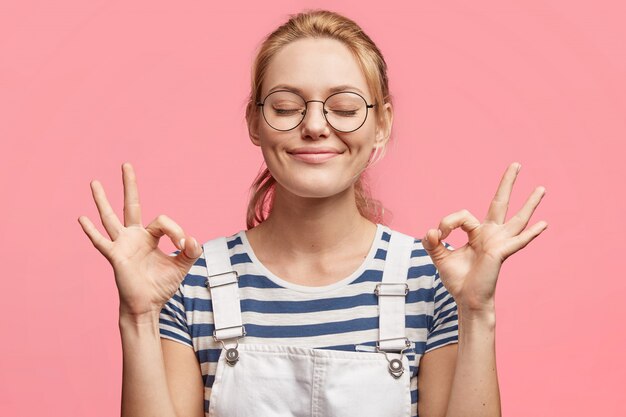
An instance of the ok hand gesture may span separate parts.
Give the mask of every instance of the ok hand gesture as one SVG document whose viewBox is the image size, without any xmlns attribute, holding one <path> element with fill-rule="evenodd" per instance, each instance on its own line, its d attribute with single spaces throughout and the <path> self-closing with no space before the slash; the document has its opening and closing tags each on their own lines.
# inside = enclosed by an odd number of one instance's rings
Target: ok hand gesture
<svg viewBox="0 0 626 417">
<path fill-rule="evenodd" d="M 121 223 L 108 202 L 102 186 L 98 181 L 91 181 L 92 193 L 103 225 L 111 240 L 103 237 L 86 216 L 79 216 L 78 221 L 93 244 L 107 259 L 113 267 L 120 300 L 120 315 L 140 316 L 146 314 L 158 314 L 163 306 L 172 296 L 191 267 L 202 251 L 195 239 L 185 234 L 182 228 L 166 215 L 160 215 L 146 227 L 142 225 L 140 204 L 135 173 L 130 163 L 124 163 L 122 167 L 124 191 L 124 224 Z M 177 256 L 170 256 L 162 252 L 158 247 L 159 239 L 166 234 L 180 251 Z"/>
<path fill-rule="evenodd" d="M 492 312 L 495 305 L 494 300 L 496 283 L 502 263 L 511 255 L 524 247 L 547 228 L 547 222 L 541 221 L 526 229 L 529 220 L 545 193 L 544 187 L 537 187 L 520 210 L 507 222 L 504 222 L 513 186 L 521 165 L 513 162 L 504 174 L 484 220 L 480 223 L 468 210 L 462 210 L 444 217 L 439 224 L 439 229 L 429 229 L 423 240 L 423 245 L 439 272 L 441 280 L 461 310 L 474 313 Z M 460 248 L 453 250 L 447 249 L 442 242 L 453 230 L 459 227 L 468 234 L 468 242 Z"/>
</svg>

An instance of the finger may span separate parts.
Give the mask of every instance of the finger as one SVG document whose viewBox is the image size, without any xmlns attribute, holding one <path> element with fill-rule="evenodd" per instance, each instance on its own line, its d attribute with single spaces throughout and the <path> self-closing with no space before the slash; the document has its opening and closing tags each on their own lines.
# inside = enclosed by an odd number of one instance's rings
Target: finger
<svg viewBox="0 0 626 417">
<path fill-rule="evenodd" d="M 109 260 L 109 254 L 112 246 L 112 242 L 105 238 L 95 227 L 88 217 L 84 216 L 79 216 L 78 221 L 82 228 L 89 238 L 94 246 Z"/>
<path fill-rule="evenodd" d="M 545 187 L 537 187 L 534 191 L 528 198 L 524 205 L 506 224 L 506 230 L 513 236 L 518 235 L 521 231 L 525 229 L 531 217 L 545 194 Z"/>
<path fill-rule="evenodd" d="M 159 239 L 166 234 L 175 246 L 180 250 L 183 250 L 184 246 L 184 240 L 186 237 L 184 230 L 176 222 L 166 215 L 163 214 L 156 217 L 146 228 L 147 231 L 156 238 Z"/>
<path fill-rule="evenodd" d="M 442 234 L 440 230 L 434 229 L 429 229 L 426 233 L 422 241 L 422 245 L 431 258 L 435 264 L 436 267 L 442 259 L 443 260 L 451 251 L 444 246 L 441 240 Z"/>
<path fill-rule="evenodd" d="M 135 172 L 131 164 L 127 162 L 122 165 L 123 180 L 124 188 L 124 222 L 125 226 L 138 225 L 142 225 L 141 220 L 141 212 L 139 200 L 139 196 Z"/>
<path fill-rule="evenodd" d="M 176 255 L 176 259 L 187 265 L 193 264 L 193 263 L 202 253 L 202 248 L 198 244 L 195 238 L 189 236 L 183 239 L 183 248 L 180 253 Z"/>
<path fill-rule="evenodd" d="M 531 227 L 527 229 L 518 235 L 509 239 L 505 243 L 502 248 L 503 252 L 502 258 L 503 260 L 507 258 L 516 252 L 525 247 L 528 243 L 534 239 L 545 230 L 548 226 L 547 222 L 541 221 Z"/>
<path fill-rule="evenodd" d="M 495 195 L 491 202 L 488 212 L 484 220 L 486 222 L 492 222 L 498 224 L 503 224 L 505 220 L 514 183 L 521 168 L 521 164 L 515 162 L 510 164 L 503 175 Z"/>
<path fill-rule="evenodd" d="M 107 198 L 103 188 L 99 181 L 95 180 L 90 183 L 93 197 L 99 212 L 102 223 L 109 236 L 113 240 L 115 240 L 123 226 L 114 212 Z"/>
<path fill-rule="evenodd" d="M 446 216 L 442 219 L 439 225 L 439 230 L 443 231 L 440 239 L 444 239 L 455 229 L 460 227 L 463 230 L 468 233 L 481 225 L 477 218 L 472 215 L 468 210 L 464 209 Z"/>
</svg>

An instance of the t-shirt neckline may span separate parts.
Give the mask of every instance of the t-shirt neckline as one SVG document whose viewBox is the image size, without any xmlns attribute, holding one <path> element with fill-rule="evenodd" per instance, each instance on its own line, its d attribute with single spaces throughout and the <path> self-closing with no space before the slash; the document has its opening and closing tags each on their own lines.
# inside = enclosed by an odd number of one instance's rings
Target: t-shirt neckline
<svg viewBox="0 0 626 417">
<path fill-rule="evenodd" d="M 368 253 L 359 267 L 348 276 L 334 283 L 321 286 L 309 286 L 292 283 L 281 278 L 273 273 L 258 259 L 251 246 L 247 238 L 246 231 L 242 230 L 237 233 L 242 243 L 245 250 L 255 267 L 259 269 L 265 276 L 279 286 L 300 292 L 309 293 L 320 293 L 334 290 L 349 284 L 360 276 L 368 267 L 374 258 L 382 239 L 383 229 L 383 225 L 377 222 L 376 227 L 376 232 Z"/>
</svg>

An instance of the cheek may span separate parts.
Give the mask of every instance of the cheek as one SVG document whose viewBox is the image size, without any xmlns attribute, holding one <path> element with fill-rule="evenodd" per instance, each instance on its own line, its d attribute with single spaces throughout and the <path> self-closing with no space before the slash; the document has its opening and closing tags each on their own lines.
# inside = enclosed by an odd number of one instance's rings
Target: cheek
<svg viewBox="0 0 626 417">
<path fill-rule="evenodd" d="M 284 164 L 284 160 L 287 158 L 286 151 L 288 148 L 289 144 L 294 142 L 293 133 L 285 134 L 274 130 L 268 131 L 263 127 L 259 132 L 259 144 L 263 157 L 268 168 L 272 170 Z"/>
<path fill-rule="evenodd" d="M 376 141 L 376 136 L 375 128 L 372 126 L 363 125 L 358 131 L 345 135 L 342 139 L 353 152 L 358 153 L 368 153 L 374 148 Z"/>
</svg>

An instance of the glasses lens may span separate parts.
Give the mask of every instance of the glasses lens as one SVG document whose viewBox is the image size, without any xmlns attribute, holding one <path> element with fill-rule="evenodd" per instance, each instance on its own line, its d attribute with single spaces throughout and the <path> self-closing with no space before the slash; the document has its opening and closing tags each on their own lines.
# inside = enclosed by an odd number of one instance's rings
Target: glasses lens
<svg viewBox="0 0 626 417">
<path fill-rule="evenodd" d="M 367 104 L 362 96 L 357 94 L 348 92 L 342 92 L 330 96 L 325 103 L 326 117 L 331 126 L 335 129 L 342 132 L 350 132 L 359 128 L 365 121 L 367 114 Z"/>
<path fill-rule="evenodd" d="M 268 124 L 275 129 L 280 130 L 289 130 L 295 128 L 302 120 L 304 116 L 306 105 L 303 99 L 296 94 L 285 91 L 277 91 L 268 95 L 264 101 L 263 112 L 265 118 Z"/>
</svg>

